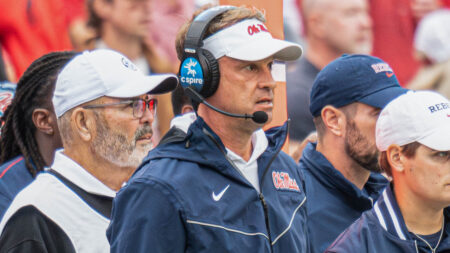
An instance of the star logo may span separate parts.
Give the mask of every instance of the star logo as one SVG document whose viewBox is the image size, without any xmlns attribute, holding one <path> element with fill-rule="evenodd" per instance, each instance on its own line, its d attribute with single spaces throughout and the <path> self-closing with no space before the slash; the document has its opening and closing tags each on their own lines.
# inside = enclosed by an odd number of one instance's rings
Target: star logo
<svg viewBox="0 0 450 253">
<path fill-rule="evenodd" d="M 192 69 L 192 68 L 196 66 L 198 62 L 194 62 L 191 58 L 190 61 L 183 67 L 186 68 L 188 72 L 187 71 L 187 75 L 190 75 L 195 76 L 197 74 L 196 70 Z"/>
</svg>

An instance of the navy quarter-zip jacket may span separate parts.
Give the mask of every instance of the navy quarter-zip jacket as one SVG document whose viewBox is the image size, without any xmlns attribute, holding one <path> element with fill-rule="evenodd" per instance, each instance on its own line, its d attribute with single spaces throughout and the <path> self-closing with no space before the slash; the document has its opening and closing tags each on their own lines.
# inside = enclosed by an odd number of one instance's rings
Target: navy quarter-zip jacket
<svg viewBox="0 0 450 253">
<path fill-rule="evenodd" d="M 305 178 L 305 184 L 308 201 L 306 205 L 308 216 L 307 224 L 308 226 L 311 252 L 316 253 L 322 253 L 339 235 L 343 231 L 362 215 L 363 212 L 372 208 L 374 199 L 375 201 L 389 182 L 381 175 L 376 173 L 372 173 L 369 178 L 363 189 L 361 190 L 348 180 L 337 170 L 333 166 L 320 152 L 316 151 L 316 143 L 310 143 L 306 146 L 300 161 L 300 166 Z"/>
<path fill-rule="evenodd" d="M 113 205 L 112 220 L 107 234 L 111 245 L 111 252 L 243 252 L 308 252 L 306 221 L 305 195 L 302 175 L 293 159 L 286 154 L 280 151 L 287 134 L 287 125 L 267 131 L 268 148 L 258 159 L 258 172 L 261 194 L 243 177 L 238 169 L 227 158 L 225 148 L 220 139 L 206 124 L 202 119 L 198 118 L 191 126 L 184 140 L 165 143 L 151 151 L 127 185 L 119 191 Z"/>
</svg>

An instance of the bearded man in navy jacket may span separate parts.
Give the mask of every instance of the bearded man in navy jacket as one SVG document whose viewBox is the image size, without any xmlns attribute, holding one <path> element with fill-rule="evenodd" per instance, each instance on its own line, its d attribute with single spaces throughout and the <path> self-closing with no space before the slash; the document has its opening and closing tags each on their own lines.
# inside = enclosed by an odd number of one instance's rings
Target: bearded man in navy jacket
<svg viewBox="0 0 450 253">
<path fill-rule="evenodd" d="M 374 202 L 388 182 L 381 174 L 377 163 L 378 153 L 375 144 L 375 124 L 381 109 L 396 96 L 403 94 L 406 90 L 400 87 L 396 77 L 389 65 L 378 58 L 366 55 L 345 55 L 333 61 L 320 71 L 314 82 L 311 93 L 310 110 L 317 130 L 318 142 L 307 145 L 300 160 L 300 166 L 305 176 L 305 182 L 307 197 L 308 226 L 312 252 L 323 252 L 336 238 L 340 233 L 359 217 L 365 211 L 372 208 Z"/>
</svg>

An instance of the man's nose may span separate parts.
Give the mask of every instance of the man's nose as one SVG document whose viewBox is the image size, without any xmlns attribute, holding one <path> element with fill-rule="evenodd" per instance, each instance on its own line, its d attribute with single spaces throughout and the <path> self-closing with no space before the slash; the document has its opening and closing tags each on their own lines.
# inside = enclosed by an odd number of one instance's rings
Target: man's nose
<svg viewBox="0 0 450 253">
<path fill-rule="evenodd" d="M 156 112 L 157 111 L 153 112 L 148 108 L 148 104 L 145 105 L 145 111 L 144 109 L 143 115 L 140 119 L 140 122 L 143 123 L 147 123 L 151 125 L 153 123 Z"/>
</svg>

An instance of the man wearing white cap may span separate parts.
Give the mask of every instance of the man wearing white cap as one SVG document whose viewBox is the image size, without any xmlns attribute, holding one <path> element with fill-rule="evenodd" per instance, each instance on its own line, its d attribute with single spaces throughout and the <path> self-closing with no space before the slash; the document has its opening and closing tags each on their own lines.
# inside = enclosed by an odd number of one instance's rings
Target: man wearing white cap
<svg viewBox="0 0 450 253">
<path fill-rule="evenodd" d="M 360 253 L 369 252 L 388 252 L 392 253 L 411 252 L 450 252 L 450 215 L 448 207 L 450 203 L 450 103 L 446 98 L 436 92 L 426 91 L 404 93 L 387 105 L 382 111 L 376 125 L 376 142 L 378 149 L 382 152 L 380 158 L 380 165 L 394 180 L 385 190 L 372 209 L 366 212 L 344 232 L 337 239 L 326 252 L 356 252 Z"/>
<path fill-rule="evenodd" d="M 112 50 L 96 50 L 79 54 L 64 67 L 57 78 L 53 101 L 64 149 L 57 151 L 52 165 L 37 176 L 36 180 L 18 194 L 5 214 L 0 224 L 0 252 L 109 252 L 109 246 L 106 236 L 106 229 L 109 223 L 113 197 L 123 184 L 133 173 L 152 146 L 151 141 L 152 133 L 151 129 L 157 101 L 151 96 L 173 90 L 178 82 L 175 75 L 146 76 L 124 56 Z"/>
<path fill-rule="evenodd" d="M 287 135 L 287 125 L 264 132 L 260 127 L 272 119 L 273 95 L 276 84 L 272 76 L 271 69 L 274 60 L 293 60 L 299 57 L 302 51 L 299 45 L 274 39 L 264 24 L 264 17 L 258 10 L 228 6 L 219 6 L 203 11 L 181 29 L 176 40 L 178 56 L 181 61 L 179 76 L 185 91 L 196 103 L 197 120 L 192 123 L 185 137 L 172 139 L 152 150 L 129 182 L 118 194 L 113 204 L 113 213 L 108 235 L 112 252 L 307 252 L 305 197 L 303 178 L 296 166 L 296 162 L 281 150 Z"/>
</svg>

